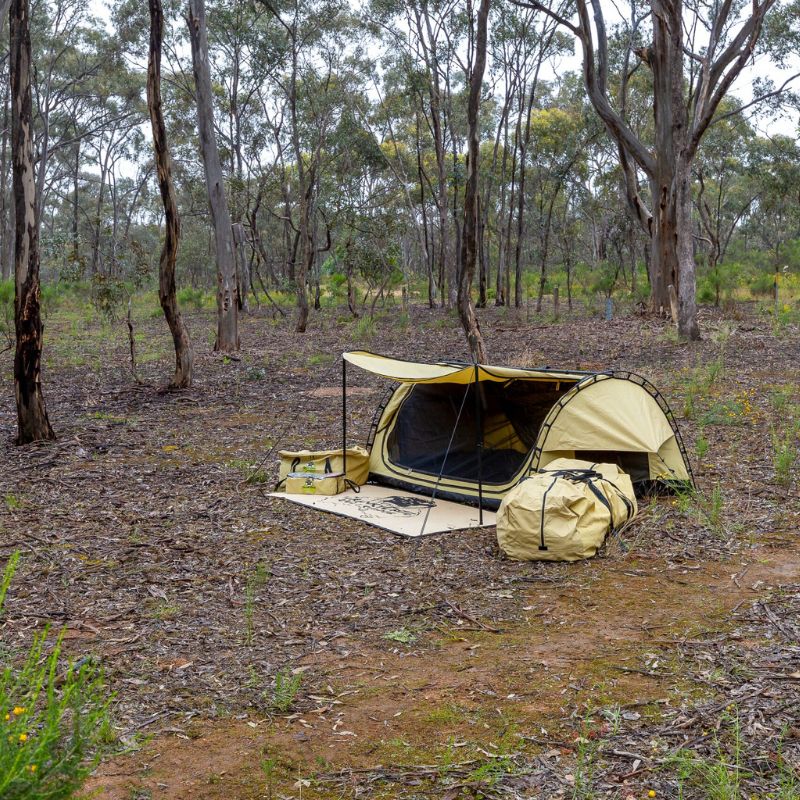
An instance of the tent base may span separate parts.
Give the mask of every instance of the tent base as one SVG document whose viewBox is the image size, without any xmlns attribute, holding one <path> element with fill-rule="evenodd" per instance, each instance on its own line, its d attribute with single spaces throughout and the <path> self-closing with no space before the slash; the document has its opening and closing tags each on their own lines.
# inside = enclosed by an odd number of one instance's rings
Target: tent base
<svg viewBox="0 0 800 800">
<path fill-rule="evenodd" d="M 270 496 L 282 498 L 291 502 L 324 511 L 360 520 L 376 527 L 410 538 L 415 538 L 425 535 L 479 527 L 478 509 L 444 500 L 435 499 L 388 487 L 372 485 L 363 485 L 358 493 L 351 490 L 333 496 L 311 495 L 306 494 L 292 495 L 282 492 L 274 492 Z M 493 526 L 495 522 L 495 513 L 483 510 L 483 527 Z"/>
</svg>

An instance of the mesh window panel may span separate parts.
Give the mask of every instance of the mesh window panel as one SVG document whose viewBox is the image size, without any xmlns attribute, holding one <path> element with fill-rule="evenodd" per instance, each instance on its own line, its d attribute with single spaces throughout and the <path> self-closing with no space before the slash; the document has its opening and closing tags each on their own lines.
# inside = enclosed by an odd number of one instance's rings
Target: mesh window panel
<svg viewBox="0 0 800 800">
<path fill-rule="evenodd" d="M 469 481 L 478 481 L 478 466 L 475 385 L 439 384 L 416 384 L 409 393 L 399 410 L 387 443 L 390 462 L 398 466 L 429 474 Z M 555 382 L 514 380 L 505 383 L 484 381 L 479 384 L 484 447 L 481 467 L 483 481 L 488 484 L 503 484 L 512 479 L 522 466 L 535 442 L 540 425 L 556 400 L 573 386 L 574 382 Z M 444 462 L 451 436 L 450 452 Z"/>
</svg>

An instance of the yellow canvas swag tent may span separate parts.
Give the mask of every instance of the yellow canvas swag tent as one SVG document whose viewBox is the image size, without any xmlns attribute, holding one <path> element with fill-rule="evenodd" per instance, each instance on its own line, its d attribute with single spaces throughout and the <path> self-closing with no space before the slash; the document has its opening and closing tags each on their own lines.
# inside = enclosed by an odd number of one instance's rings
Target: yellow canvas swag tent
<svg viewBox="0 0 800 800">
<path fill-rule="evenodd" d="M 648 380 L 628 371 L 601 372 L 503 367 L 454 362 L 416 363 L 360 351 L 343 353 L 343 402 L 344 406 L 348 363 L 397 383 L 376 411 L 368 441 L 370 480 L 397 488 L 496 509 L 507 492 L 527 476 L 560 458 L 616 464 L 629 475 L 640 493 L 654 486 L 693 483 L 690 466 L 675 420 L 665 400 Z"/>
</svg>

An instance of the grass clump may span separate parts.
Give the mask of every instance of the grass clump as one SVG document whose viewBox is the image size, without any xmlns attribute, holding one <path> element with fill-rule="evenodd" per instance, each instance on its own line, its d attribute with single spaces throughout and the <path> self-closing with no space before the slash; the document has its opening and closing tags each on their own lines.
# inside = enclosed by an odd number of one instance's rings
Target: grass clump
<svg viewBox="0 0 800 800">
<path fill-rule="evenodd" d="M 298 693 L 302 684 L 302 673 L 293 674 L 287 669 L 282 669 L 276 673 L 274 681 L 274 686 L 270 703 L 271 707 L 280 712 L 285 713 L 291 709 L 295 702 Z"/>
<path fill-rule="evenodd" d="M 673 504 L 677 511 L 684 515 L 693 513 L 701 524 L 706 524 L 714 533 L 721 533 L 724 529 L 723 513 L 725 501 L 721 486 L 716 482 L 710 494 L 702 493 L 690 487 L 675 487 L 675 497 Z"/>
<path fill-rule="evenodd" d="M 316 366 L 323 366 L 332 363 L 334 360 L 334 356 L 329 353 L 318 353 L 310 355 L 306 362 L 306 366 L 310 368 Z"/>
<path fill-rule="evenodd" d="M 668 764 L 677 774 L 679 800 L 686 800 L 690 797 L 701 796 L 707 800 L 739 800 L 742 796 L 742 782 L 749 774 L 743 767 L 743 743 L 738 715 L 730 716 L 726 714 L 722 719 L 730 724 L 730 743 L 728 747 L 724 747 L 719 738 L 715 738 L 714 749 L 710 756 L 702 756 L 692 752 L 680 751 Z"/>
<path fill-rule="evenodd" d="M 265 586 L 269 578 L 269 574 L 266 566 L 263 562 L 259 562 L 248 576 L 246 581 L 245 588 L 244 614 L 245 618 L 245 646 L 252 646 L 255 631 L 254 624 L 254 617 L 256 596 L 259 590 Z"/>
<path fill-rule="evenodd" d="M 786 487 L 790 485 L 792 480 L 792 473 L 800 457 L 793 433 L 782 436 L 773 431 L 772 436 L 772 458 L 776 482 L 781 486 Z"/>
<path fill-rule="evenodd" d="M 598 742 L 589 738 L 585 735 L 580 735 L 577 739 L 577 747 L 572 798 L 576 800 L 591 800 L 595 797 L 594 788 L 594 775 L 596 768 L 597 760 Z"/>
<path fill-rule="evenodd" d="M 17 664 L 7 663 L 0 676 L 0 797 L 16 800 L 66 800 L 75 796 L 97 764 L 103 751 L 113 742 L 109 717 L 109 698 L 101 674 L 90 659 L 65 664 L 61 656 L 63 633 L 59 634 L 50 652 L 45 652 L 49 631 L 48 627 L 35 636 L 26 656 Z M 0 612 L 19 560 L 18 552 L 8 562 L 0 586 Z"/>
<path fill-rule="evenodd" d="M 360 317 L 355 326 L 354 335 L 357 341 L 367 341 L 373 338 L 376 331 L 376 321 L 375 317 L 371 315 Z"/>
<path fill-rule="evenodd" d="M 696 401 L 701 397 L 708 395 L 712 387 L 723 377 L 725 368 L 723 356 L 720 354 L 715 360 L 703 367 L 698 367 L 691 372 L 687 379 L 683 410 L 683 417 L 690 420 L 696 416 Z"/>
<path fill-rule="evenodd" d="M 696 454 L 698 459 L 702 461 L 708 453 L 709 449 L 709 442 L 702 433 L 698 435 L 695 445 Z"/>
</svg>

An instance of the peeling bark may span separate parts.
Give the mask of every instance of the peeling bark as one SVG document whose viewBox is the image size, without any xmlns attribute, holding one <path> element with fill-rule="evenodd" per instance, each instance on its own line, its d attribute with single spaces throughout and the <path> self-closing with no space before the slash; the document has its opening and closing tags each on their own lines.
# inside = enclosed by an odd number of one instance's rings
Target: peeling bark
<svg viewBox="0 0 800 800">
<path fill-rule="evenodd" d="M 17 444 L 56 439 L 49 421 L 41 385 L 42 324 L 40 311 L 39 250 L 39 220 L 37 212 L 32 137 L 31 52 L 28 0 L 12 0 L 10 11 L 10 72 L 11 94 L 13 190 L 15 210 L 15 320 L 16 340 L 14 375 L 18 422 Z"/>
</svg>

